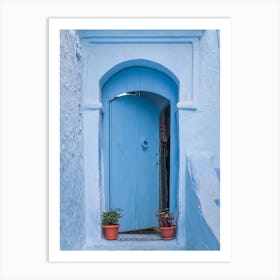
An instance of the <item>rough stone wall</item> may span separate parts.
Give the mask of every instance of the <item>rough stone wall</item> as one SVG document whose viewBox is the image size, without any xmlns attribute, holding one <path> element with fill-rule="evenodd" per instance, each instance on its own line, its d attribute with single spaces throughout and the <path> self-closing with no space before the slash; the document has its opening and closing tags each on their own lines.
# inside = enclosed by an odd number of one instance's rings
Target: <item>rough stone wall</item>
<svg viewBox="0 0 280 280">
<path fill-rule="evenodd" d="M 85 240 L 85 196 L 84 177 L 83 154 L 82 115 L 81 111 L 82 89 L 82 63 L 80 54 L 79 41 L 75 31 L 66 30 L 61 32 L 60 37 L 60 246 L 61 250 L 72 250 L 81 249 Z"/>
</svg>

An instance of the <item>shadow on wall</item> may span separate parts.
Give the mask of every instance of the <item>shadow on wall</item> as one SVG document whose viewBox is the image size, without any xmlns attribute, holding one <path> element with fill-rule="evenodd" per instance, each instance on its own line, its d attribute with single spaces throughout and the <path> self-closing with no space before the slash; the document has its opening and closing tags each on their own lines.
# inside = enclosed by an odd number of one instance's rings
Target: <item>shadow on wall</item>
<svg viewBox="0 0 280 280">
<path fill-rule="evenodd" d="M 188 157 L 186 167 L 186 228 L 187 246 L 187 250 L 220 250 L 220 244 L 214 233 L 214 232 L 219 235 L 220 218 L 219 217 L 220 207 L 215 201 L 219 200 L 219 194 L 217 198 L 217 185 L 219 181 L 215 174 L 215 170 L 194 170 L 194 168 L 198 169 L 205 166 L 204 162 L 206 157 L 195 157 L 197 158 Z M 204 191 L 203 188 L 208 186 L 199 185 L 203 179 L 199 183 L 199 178 L 194 178 L 198 176 L 205 176 L 209 171 L 213 172 L 212 175 L 215 175 L 216 180 L 212 178 L 215 178 L 211 175 L 209 184 L 212 186 L 214 191 L 208 190 L 210 189 Z M 206 205 L 206 201 L 211 201 L 210 208 Z M 217 228 L 213 231 L 213 225 Z M 198 162 L 202 162 L 201 164 L 195 164 Z M 207 210 L 207 216 L 204 210 Z M 211 161 L 209 156 L 209 162 Z M 209 227 L 212 226 L 212 229 Z"/>
</svg>

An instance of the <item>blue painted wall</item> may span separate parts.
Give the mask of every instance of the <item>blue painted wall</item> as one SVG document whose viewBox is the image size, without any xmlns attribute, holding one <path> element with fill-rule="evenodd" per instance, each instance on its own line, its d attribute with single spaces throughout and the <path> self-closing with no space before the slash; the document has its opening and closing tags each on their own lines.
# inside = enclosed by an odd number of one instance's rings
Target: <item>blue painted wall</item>
<svg viewBox="0 0 280 280">
<path fill-rule="evenodd" d="M 182 139 L 187 139 L 180 148 L 185 150 L 184 154 L 187 156 L 182 159 L 186 167 L 182 176 L 182 183 L 186 185 L 185 201 L 186 221 L 185 219 L 186 233 L 186 245 L 189 250 L 219 250 L 220 246 L 220 53 L 218 32 L 215 30 L 205 30 L 199 42 L 199 54 L 198 89 L 196 93 L 196 110 L 186 110 L 180 115 L 181 121 L 180 133 L 182 133 Z"/>
<path fill-rule="evenodd" d="M 211 156 L 215 167 L 219 169 L 220 165 L 219 161 L 220 159 L 220 55 L 219 44 L 216 30 L 206 30 L 201 37 L 199 44 L 199 60 L 198 83 L 198 89 L 196 92 L 196 104 L 197 110 L 193 111 L 189 110 L 185 111 L 182 117 L 182 123 L 186 125 L 182 129 L 185 134 L 184 138 L 187 139 L 184 146 L 186 155 L 187 154 L 198 152 L 208 152 Z"/>
<path fill-rule="evenodd" d="M 220 187 L 218 178 L 212 164 L 211 156 L 206 153 L 196 153 L 187 157 L 186 172 L 186 201 L 185 205 L 186 209 L 186 221 L 185 225 L 187 238 L 186 242 L 188 250 L 220 250 L 220 244 Z"/>
<path fill-rule="evenodd" d="M 83 147 L 82 124 L 82 115 L 80 110 L 82 95 L 81 91 L 82 75 L 82 63 L 80 58 L 78 37 L 74 31 L 61 31 L 60 37 L 61 41 L 60 54 L 60 143 L 60 231 L 61 250 L 80 249 L 85 241 L 85 199 L 84 182 Z"/>
<path fill-rule="evenodd" d="M 103 243 L 100 215 L 105 206 L 104 189 L 104 171 L 102 145 L 102 87 L 108 78 L 126 67 L 142 66 L 161 71 L 173 79 L 178 86 L 178 100 L 176 117 L 179 143 L 178 186 L 177 232 L 178 248 L 190 250 L 218 250 L 220 246 L 220 199 L 219 195 L 220 159 L 220 64 L 219 33 L 215 30 L 206 30 L 202 32 L 182 31 L 172 31 L 162 34 L 164 31 L 147 34 L 141 30 L 139 39 L 132 37 L 131 31 L 119 34 L 108 31 L 77 31 L 82 47 L 83 67 L 77 49 L 78 38 L 73 31 L 61 31 L 61 249 L 78 249 L 82 247 L 90 250 L 99 248 Z M 84 131 L 80 131 L 82 114 L 78 111 L 82 99 Z M 172 43 L 172 36 L 178 36 L 183 41 Z M 141 244 L 136 242 L 131 248 L 142 249 Z M 110 249 L 114 250 L 121 246 L 114 242 L 115 246 L 110 244 Z M 126 44 L 126 38 L 139 41 Z M 159 36 L 155 44 L 151 35 Z M 117 44 L 114 40 L 123 40 Z M 124 38 L 113 37 L 119 35 Z M 150 243 L 153 249 L 155 244 Z"/>
</svg>

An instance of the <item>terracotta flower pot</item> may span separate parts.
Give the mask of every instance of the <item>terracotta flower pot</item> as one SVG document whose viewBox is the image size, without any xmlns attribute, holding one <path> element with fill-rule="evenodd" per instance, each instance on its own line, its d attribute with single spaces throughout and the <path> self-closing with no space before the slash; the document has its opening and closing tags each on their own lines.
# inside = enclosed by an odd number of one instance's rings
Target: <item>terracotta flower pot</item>
<svg viewBox="0 0 280 280">
<path fill-rule="evenodd" d="M 163 241 L 164 240 L 170 240 L 174 239 L 175 232 L 176 226 L 174 225 L 170 227 L 160 227 L 160 229 Z"/>
<path fill-rule="evenodd" d="M 114 225 L 103 225 L 104 235 L 105 239 L 110 240 L 117 240 L 118 236 L 118 230 L 120 225 L 118 224 Z"/>
</svg>

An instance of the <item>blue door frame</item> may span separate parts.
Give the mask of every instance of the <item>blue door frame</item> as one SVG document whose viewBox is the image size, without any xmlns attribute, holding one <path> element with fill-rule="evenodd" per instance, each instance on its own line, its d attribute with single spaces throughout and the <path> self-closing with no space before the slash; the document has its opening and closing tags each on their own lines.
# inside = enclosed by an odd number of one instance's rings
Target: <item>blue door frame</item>
<svg viewBox="0 0 280 280">
<path fill-rule="evenodd" d="M 122 226 L 121 231 L 132 230 L 156 226 L 155 212 L 159 207 L 159 172 L 158 168 L 159 136 L 159 120 L 160 112 L 168 100 L 170 104 L 170 127 L 171 131 L 170 136 L 171 140 L 170 147 L 170 210 L 175 214 L 177 210 L 178 142 L 176 117 L 177 91 L 177 86 L 171 78 L 159 71 L 142 66 L 140 67 L 130 67 L 122 70 L 110 77 L 102 88 L 103 118 L 103 144 L 104 166 L 104 181 L 105 185 L 104 194 L 104 210 L 120 207 L 124 209 L 124 216 L 121 221 Z M 134 160 L 138 152 L 143 162 L 134 164 Z M 124 93 L 142 92 L 142 96 L 131 96 Z M 131 172 L 127 178 L 125 172 Z M 148 177 L 144 177 L 144 173 L 149 173 Z M 136 207 L 131 209 L 133 203 Z M 141 174 L 136 174 L 138 169 Z M 147 157 L 148 152 L 152 153 Z"/>
</svg>

